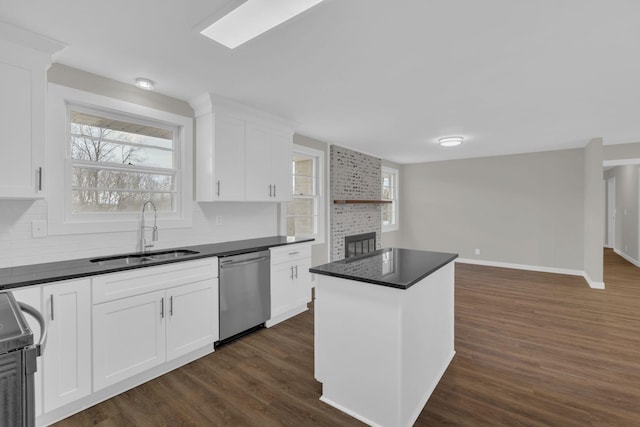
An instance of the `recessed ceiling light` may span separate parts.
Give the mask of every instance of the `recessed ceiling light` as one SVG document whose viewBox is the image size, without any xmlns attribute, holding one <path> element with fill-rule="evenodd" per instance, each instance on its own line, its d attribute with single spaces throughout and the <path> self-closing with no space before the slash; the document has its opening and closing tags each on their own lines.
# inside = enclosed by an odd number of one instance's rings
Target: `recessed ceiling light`
<svg viewBox="0 0 640 427">
<path fill-rule="evenodd" d="M 136 81 L 136 86 L 142 89 L 148 90 L 152 90 L 154 86 L 154 82 L 150 80 L 145 78 L 137 78 Z"/>
<path fill-rule="evenodd" d="M 452 147 L 460 145 L 463 141 L 463 137 L 459 136 L 452 136 L 448 137 L 440 138 L 438 141 L 439 144 L 444 147 Z"/>
<path fill-rule="evenodd" d="M 239 6 L 210 25 L 199 33 L 231 49 L 236 47 L 275 27 L 303 12 L 324 0 L 246 0 Z"/>
</svg>

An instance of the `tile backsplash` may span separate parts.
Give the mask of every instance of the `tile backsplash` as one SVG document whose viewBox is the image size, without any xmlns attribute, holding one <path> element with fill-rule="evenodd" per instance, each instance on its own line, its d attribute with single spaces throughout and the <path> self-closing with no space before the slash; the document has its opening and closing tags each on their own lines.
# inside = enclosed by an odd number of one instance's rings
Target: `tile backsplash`
<svg viewBox="0 0 640 427">
<path fill-rule="evenodd" d="M 122 253 L 138 251 L 139 230 L 125 232 L 64 235 L 52 235 L 41 238 L 32 238 L 32 221 L 47 221 L 47 200 L 28 201 L 13 200 L 0 200 L 0 268 Z M 272 236 L 278 234 L 277 203 L 193 203 L 193 226 L 189 229 L 159 229 L 159 239 L 155 244 L 154 250 L 166 248 Z M 222 223 L 218 226 L 215 220 L 216 216 L 222 217 Z"/>
</svg>

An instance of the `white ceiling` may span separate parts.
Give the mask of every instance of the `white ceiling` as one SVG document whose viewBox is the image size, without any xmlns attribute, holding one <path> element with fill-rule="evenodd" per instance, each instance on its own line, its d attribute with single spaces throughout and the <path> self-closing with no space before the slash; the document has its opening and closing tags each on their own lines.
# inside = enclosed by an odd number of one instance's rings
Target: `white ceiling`
<svg viewBox="0 0 640 427">
<path fill-rule="evenodd" d="M 327 0 L 281 26 L 232 51 L 205 38 L 193 29 L 226 4 L 229 0 L 124 0 L 94 1 L 0 0 L 0 19 L 68 44 L 54 61 L 128 83 L 141 75 L 155 81 L 158 92 L 188 101 L 207 90 L 298 122 L 297 133 L 345 146 L 401 163 L 406 163 L 582 147 L 593 137 L 603 137 L 606 145 L 640 141 L 640 0 Z M 463 135 L 467 141 L 460 147 L 444 149 L 434 141 L 446 135 Z"/>
</svg>

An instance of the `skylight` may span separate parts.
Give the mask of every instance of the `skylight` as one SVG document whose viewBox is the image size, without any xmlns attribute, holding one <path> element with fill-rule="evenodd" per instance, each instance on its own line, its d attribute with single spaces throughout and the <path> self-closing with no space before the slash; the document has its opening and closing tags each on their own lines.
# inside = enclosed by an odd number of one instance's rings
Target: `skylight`
<svg viewBox="0 0 640 427">
<path fill-rule="evenodd" d="M 201 31 L 201 34 L 231 49 L 240 45 L 285 22 L 324 0 L 248 0 Z"/>
</svg>

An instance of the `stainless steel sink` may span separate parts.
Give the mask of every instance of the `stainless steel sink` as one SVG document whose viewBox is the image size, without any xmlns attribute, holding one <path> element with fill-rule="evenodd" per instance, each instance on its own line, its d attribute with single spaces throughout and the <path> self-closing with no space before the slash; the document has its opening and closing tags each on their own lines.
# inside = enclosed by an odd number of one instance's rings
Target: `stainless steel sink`
<svg viewBox="0 0 640 427">
<path fill-rule="evenodd" d="M 91 262 L 100 265 L 110 266 L 127 265 L 134 265 L 141 264 L 146 262 L 153 261 L 153 259 L 145 254 L 134 254 L 132 255 L 128 255 L 118 256 L 103 258 L 92 259 Z"/>
<path fill-rule="evenodd" d="M 179 250 L 175 250 L 152 253 L 131 254 L 99 258 L 90 260 L 91 263 L 95 263 L 99 265 L 110 266 L 116 266 L 137 265 L 152 262 L 162 261 L 180 258 L 191 255 L 195 255 L 200 252 L 181 249 Z"/>
<path fill-rule="evenodd" d="M 180 258 L 187 256 L 194 255 L 198 254 L 200 252 L 188 250 L 180 250 L 175 250 L 163 252 L 152 253 L 146 254 L 146 256 L 156 261 Z"/>
</svg>

